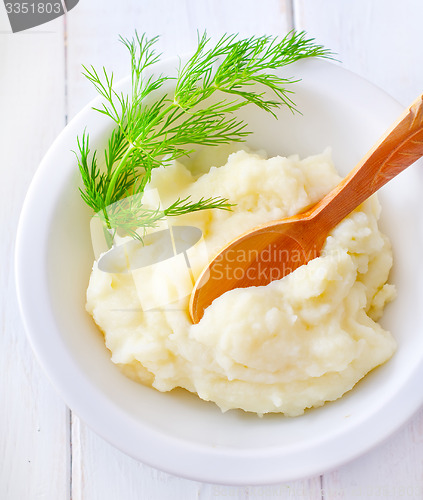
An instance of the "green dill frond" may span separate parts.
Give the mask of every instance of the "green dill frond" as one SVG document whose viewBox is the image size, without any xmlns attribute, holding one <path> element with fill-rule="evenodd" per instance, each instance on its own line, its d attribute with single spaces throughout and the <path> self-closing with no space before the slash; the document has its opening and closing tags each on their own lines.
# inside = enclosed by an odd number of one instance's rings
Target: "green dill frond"
<svg viewBox="0 0 423 500">
<path fill-rule="evenodd" d="M 236 34 L 224 35 L 213 46 L 206 32 L 198 36 L 197 50 L 184 64 L 180 63 L 176 75 L 155 75 L 153 70 L 161 55 L 156 50 L 158 36 L 150 39 L 137 33 L 130 39 L 119 37 L 129 53 L 131 70 L 131 91 L 126 94 L 115 90 L 113 73 L 107 72 L 105 68 L 98 72 L 93 66 L 84 66 L 84 75 L 93 85 L 104 101 L 96 111 L 109 117 L 116 125 L 110 137 L 100 166 L 97 152 L 90 153 L 88 132 L 84 131 L 82 137 L 77 139 L 78 149 L 76 154 L 83 183 L 82 198 L 96 213 L 103 213 L 106 226 L 110 229 L 120 229 L 134 236 L 137 228 L 153 227 L 166 216 L 176 216 L 199 210 L 214 209 L 230 210 L 232 205 L 226 199 L 215 197 L 193 201 L 189 198 L 178 199 L 164 211 L 147 209 L 142 204 L 141 197 L 135 197 L 138 201 L 120 205 L 119 211 L 109 208 L 117 202 L 143 193 L 150 180 L 154 169 L 192 152 L 195 145 L 212 146 L 245 140 L 248 134 L 247 125 L 234 114 L 244 106 L 252 104 L 274 115 L 276 109 L 284 105 L 295 112 L 290 85 L 298 80 L 277 75 L 276 70 L 303 58 L 312 57 L 332 58 L 332 54 L 302 32 L 291 31 L 283 38 L 268 36 L 251 37 L 240 39 Z M 174 80 L 174 90 L 170 95 L 164 91 L 165 84 Z"/>
</svg>

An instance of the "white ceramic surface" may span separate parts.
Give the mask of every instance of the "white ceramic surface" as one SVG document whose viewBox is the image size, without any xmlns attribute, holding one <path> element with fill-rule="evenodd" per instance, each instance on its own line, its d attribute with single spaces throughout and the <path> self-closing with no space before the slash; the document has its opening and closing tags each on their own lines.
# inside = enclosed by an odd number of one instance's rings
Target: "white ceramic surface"
<svg viewBox="0 0 423 500">
<path fill-rule="evenodd" d="M 293 419 L 271 414 L 262 418 L 236 411 L 222 414 L 217 407 L 183 391 L 162 394 L 126 379 L 111 362 L 101 336 L 84 309 L 85 293 L 93 258 L 89 230 L 90 210 L 84 206 L 78 192 L 78 172 L 72 149 L 76 149 L 76 136 L 87 126 L 94 144 L 100 144 L 110 126 L 106 119 L 87 106 L 66 128 L 52 146 L 39 168 L 27 196 L 21 216 L 16 246 L 16 271 L 19 300 L 30 341 L 41 363 L 69 406 L 98 433 L 114 445 L 141 461 L 175 474 L 203 481 L 230 484 L 268 484 L 313 475 L 337 466 L 366 451 L 399 427 L 423 402 L 420 386 L 423 375 L 423 317 L 417 305 L 422 303 L 422 267 L 419 259 L 423 246 L 419 211 L 421 170 L 411 167 L 383 189 L 383 228 L 394 244 L 395 265 L 391 280 L 398 288 L 398 299 L 387 308 L 382 324 L 393 332 L 398 341 L 398 350 L 393 359 L 370 374 L 342 399 Z M 250 147 L 265 148 L 269 154 L 316 154 L 331 145 L 338 170 L 345 175 L 402 110 L 401 106 L 383 92 L 355 75 L 328 61 L 302 61 L 288 68 L 289 75 L 301 76 L 302 81 L 295 85 L 295 101 L 303 115 L 282 111 L 277 121 L 252 108 L 242 110 L 254 134 L 248 141 Z M 408 225 L 403 224 L 405 215 L 410 216 Z"/>
</svg>

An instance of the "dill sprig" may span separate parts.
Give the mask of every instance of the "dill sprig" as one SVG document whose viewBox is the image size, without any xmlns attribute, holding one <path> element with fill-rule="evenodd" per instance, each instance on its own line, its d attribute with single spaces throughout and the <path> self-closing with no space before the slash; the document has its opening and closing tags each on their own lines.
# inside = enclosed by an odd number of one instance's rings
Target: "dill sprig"
<svg viewBox="0 0 423 500">
<path fill-rule="evenodd" d="M 81 191 L 82 198 L 95 212 L 100 214 L 107 228 L 112 231 L 121 230 L 136 237 L 140 237 L 136 229 L 154 227 L 167 216 L 175 216 L 205 209 L 232 209 L 229 200 L 217 197 L 193 201 L 189 198 L 178 199 L 169 207 L 163 210 L 146 208 L 142 202 L 142 195 L 154 169 L 193 152 L 194 145 L 211 146 L 244 140 L 249 133 L 244 122 L 233 114 L 249 103 L 275 115 L 275 110 L 284 104 L 294 112 L 295 106 L 290 96 L 293 91 L 286 87 L 297 80 L 278 76 L 274 70 L 303 58 L 312 57 L 331 57 L 330 52 L 306 37 L 305 33 L 290 32 L 285 38 L 266 36 L 238 39 L 238 35 L 225 35 L 213 46 L 205 33 L 198 37 L 198 48 L 185 64 L 180 63 L 176 76 L 155 75 L 151 68 L 161 59 L 155 48 L 158 37 L 150 39 L 137 33 L 132 39 L 119 38 L 131 55 L 131 91 L 126 94 L 115 90 L 113 73 L 108 73 L 104 67 L 100 73 L 92 66 L 84 66 L 84 75 L 94 86 L 103 99 L 101 107 L 94 109 L 112 119 L 116 126 L 109 139 L 104 155 L 104 161 L 100 162 L 96 151 L 90 152 L 89 135 L 85 130 L 78 142 L 77 159 L 84 187 Z M 172 81 L 175 89 L 172 93 L 165 92 L 165 85 Z"/>
</svg>

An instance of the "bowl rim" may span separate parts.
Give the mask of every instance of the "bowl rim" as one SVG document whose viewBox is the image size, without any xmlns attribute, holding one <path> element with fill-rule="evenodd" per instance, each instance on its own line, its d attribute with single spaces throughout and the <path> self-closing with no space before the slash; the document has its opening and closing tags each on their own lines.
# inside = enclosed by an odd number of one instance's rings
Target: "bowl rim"
<svg viewBox="0 0 423 500">
<path fill-rule="evenodd" d="M 97 97 L 91 101 L 72 119 L 55 140 L 41 162 L 32 181 L 24 201 L 16 235 L 15 252 L 15 275 L 18 303 L 29 342 L 46 374 L 63 398 L 65 402 L 88 426 L 107 441 L 130 456 L 149 465 L 184 478 L 210 483 L 229 485 L 254 485 L 275 484 L 320 474 L 350 461 L 379 444 L 408 420 L 423 403 L 423 394 L 418 390 L 412 392 L 399 390 L 372 415 L 364 417 L 366 425 L 356 425 L 345 435 L 334 434 L 329 441 L 320 437 L 310 446 L 258 450 L 219 448 L 212 449 L 155 431 L 130 417 L 98 391 L 90 380 L 84 377 L 61 339 L 53 313 L 48 307 L 49 295 L 46 279 L 48 227 L 51 215 L 48 199 L 40 205 L 38 198 L 50 170 L 50 166 L 61 154 L 69 136 L 75 137 L 85 126 L 87 113 L 101 101 Z M 384 91 L 360 76 L 332 62 L 325 60 L 314 60 L 312 64 L 323 65 L 328 71 L 337 73 L 342 79 L 353 80 L 367 92 L 400 112 L 404 108 Z M 416 366 L 412 377 L 418 387 L 423 375 L 423 364 Z M 130 436 L 136 436 L 143 440 L 145 452 L 133 445 L 138 441 Z M 170 58 L 162 61 L 161 65 L 168 65 L 178 58 Z M 33 224 L 35 211 L 42 224 Z M 48 349 L 45 344 L 46 336 L 43 332 L 49 332 Z M 130 79 L 126 77 L 118 85 L 123 85 Z M 63 177 L 66 172 L 58 172 L 58 176 Z M 77 390 L 84 385 L 84 392 Z M 323 444 L 326 452 L 321 454 Z M 390 418 L 383 418 L 389 412 Z"/>
</svg>

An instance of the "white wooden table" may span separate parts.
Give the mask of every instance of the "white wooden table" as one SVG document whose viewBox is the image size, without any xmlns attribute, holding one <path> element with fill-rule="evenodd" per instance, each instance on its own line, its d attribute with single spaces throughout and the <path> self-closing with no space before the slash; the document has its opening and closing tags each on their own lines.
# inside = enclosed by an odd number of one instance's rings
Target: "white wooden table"
<svg viewBox="0 0 423 500">
<path fill-rule="evenodd" d="M 81 76 L 81 62 L 114 68 L 117 78 L 128 73 L 126 53 L 117 41 L 118 33 L 130 37 L 134 30 L 161 35 L 160 45 L 165 55 L 187 52 L 195 46 L 197 28 L 217 37 L 225 32 L 238 32 L 242 35 L 263 34 L 284 34 L 292 28 L 304 29 L 321 43 L 335 51 L 345 67 L 355 71 L 386 90 L 406 105 L 423 91 L 423 67 L 422 36 L 423 2 L 419 0 L 153 0 L 80 0 L 79 5 L 64 17 L 32 30 L 16 34 L 11 34 L 3 3 L 0 7 L 0 147 L 1 259 L 0 414 L 0 500 L 167 500 L 229 498 L 309 499 L 402 498 L 423 499 L 423 411 L 419 412 L 401 429 L 371 452 L 320 477 L 313 477 L 291 483 L 261 487 L 229 487 L 204 484 L 174 477 L 137 462 L 112 447 L 92 432 L 68 409 L 45 376 L 33 355 L 24 332 L 15 296 L 13 269 L 13 254 L 15 231 L 24 195 L 40 160 L 56 136 L 81 107 L 94 95 L 94 91 Z"/>
</svg>

